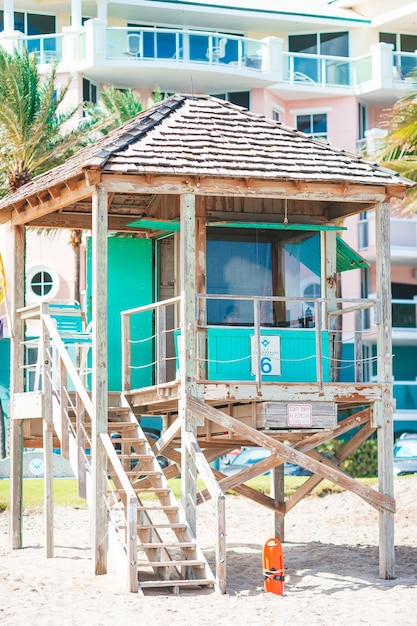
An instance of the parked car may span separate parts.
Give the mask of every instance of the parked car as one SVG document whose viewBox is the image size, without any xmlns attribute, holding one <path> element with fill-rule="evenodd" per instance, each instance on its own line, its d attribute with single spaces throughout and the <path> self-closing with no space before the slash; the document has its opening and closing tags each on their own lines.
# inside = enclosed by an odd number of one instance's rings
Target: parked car
<svg viewBox="0 0 417 626">
<path fill-rule="evenodd" d="M 249 447 L 244 449 L 233 459 L 222 468 L 222 472 L 227 475 L 231 475 L 249 467 L 262 460 L 270 456 L 271 452 L 265 448 L 259 447 Z M 306 476 L 310 476 L 311 472 L 301 466 L 287 462 L 284 462 L 284 475 Z M 270 473 L 268 470 L 265 475 Z"/>
<path fill-rule="evenodd" d="M 410 474 L 417 474 L 417 433 L 403 433 L 397 441 L 394 447 L 394 475 L 398 476 Z"/>
</svg>

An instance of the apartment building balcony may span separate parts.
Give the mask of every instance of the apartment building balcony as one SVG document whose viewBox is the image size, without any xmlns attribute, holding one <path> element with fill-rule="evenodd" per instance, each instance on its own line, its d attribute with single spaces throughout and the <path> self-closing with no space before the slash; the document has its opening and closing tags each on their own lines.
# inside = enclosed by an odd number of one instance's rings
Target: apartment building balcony
<svg viewBox="0 0 417 626">
<path fill-rule="evenodd" d="M 111 83 L 121 87 L 151 87 L 158 85 L 163 91 L 208 92 L 236 91 L 268 86 L 277 80 L 279 55 L 276 51 L 276 39 L 272 37 L 260 40 L 200 30 L 118 27 L 107 27 L 105 22 L 96 19 L 87 21 L 82 29 L 64 28 L 61 34 L 37 36 L 19 36 L 16 43 L 21 48 L 25 45 L 30 51 L 37 50 L 39 65 L 58 62 L 60 71 L 80 71 L 97 83 Z"/>
<path fill-rule="evenodd" d="M 395 266 L 410 266 L 417 269 L 417 217 L 393 218 L 390 219 L 391 241 L 390 249 L 391 253 L 391 264 Z M 361 254 L 369 263 L 374 264 L 377 257 L 377 253 L 375 233 L 375 213 L 366 211 L 359 223 L 359 249 Z"/>
<path fill-rule="evenodd" d="M 267 87 L 285 99 L 319 97 L 334 95 L 358 95 L 365 104 L 390 104 L 414 85 L 413 71 L 417 66 L 417 55 L 413 53 L 394 52 L 392 45 L 383 43 L 375 44 L 368 54 L 358 57 L 347 57 L 289 52 L 284 50 L 284 40 L 274 37 L 256 39 L 210 31 L 176 28 L 158 28 L 108 27 L 106 20 L 90 19 L 80 28 L 64 27 L 61 33 L 38 36 L 26 36 L 16 31 L 0 33 L 0 44 L 10 48 L 16 46 L 38 51 L 39 64 L 44 65 L 58 61 L 60 71 L 80 71 L 99 83 L 111 82 L 122 87 L 147 87 L 157 84 L 164 91 L 219 92 Z"/>
</svg>

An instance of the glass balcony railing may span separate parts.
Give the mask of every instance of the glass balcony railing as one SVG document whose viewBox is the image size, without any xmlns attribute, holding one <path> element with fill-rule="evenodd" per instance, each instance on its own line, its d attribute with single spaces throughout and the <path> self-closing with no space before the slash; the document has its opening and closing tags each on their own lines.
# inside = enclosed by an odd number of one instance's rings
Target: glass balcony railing
<svg viewBox="0 0 417 626">
<path fill-rule="evenodd" d="M 160 28 L 106 28 L 106 60 L 160 60 L 199 63 L 215 65 L 229 65 L 264 72 L 264 61 L 267 43 L 261 41 L 241 37 L 209 32 Z"/>
<path fill-rule="evenodd" d="M 370 53 L 369 55 L 365 55 L 352 60 L 352 73 L 351 77 L 352 81 L 351 85 L 360 85 L 368 82 L 372 80 L 373 76 L 373 61 L 372 56 Z"/>
<path fill-rule="evenodd" d="M 25 46 L 29 52 L 36 52 L 37 56 L 37 62 L 40 64 L 45 64 L 57 62 L 62 62 L 63 34 L 47 34 L 49 35 L 31 36 L 22 36 L 19 40 L 19 46 L 20 52 Z"/>
<path fill-rule="evenodd" d="M 417 83 L 417 78 L 415 74 L 417 67 L 417 55 L 413 53 L 393 52 L 393 58 L 394 80 L 398 81 L 403 81 L 411 83 Z"/>
<path fill-rule="evenodd" d="M 338 57 L 319 55 L 283 52 L 283 79 L 291 83 L 307 83 L 334 86 L 347 86 L 351 85 L 351 60 L 345 57 Z"/>
</svg>

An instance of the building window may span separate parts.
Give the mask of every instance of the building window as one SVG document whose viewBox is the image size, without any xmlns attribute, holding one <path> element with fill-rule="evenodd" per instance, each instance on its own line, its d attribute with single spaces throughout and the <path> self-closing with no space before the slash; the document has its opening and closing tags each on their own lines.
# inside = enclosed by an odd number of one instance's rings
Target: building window
<svg viewBox="0 0 417 626">
<path fill-rule="evenodd" d="M 311 54 L 318 54 L 332 56 L 349 57 L 349 45 L 348 32 L 334 32 L 332 33 L 316 33 L 300 35 L 289 35 L 288 42 L 289 51 L 293 52 Z"/>
<path fill-rule="evenodd" d="M 417 50 L 417 35 L 394 33 L 379 32 L 379 42 L 386 43 L 393 45 L 393 64 L 397 78 L 402 79 L 414 72 L 417 66 L 415 55 L 415 51 Z"/>
<path fill-rule="evenodd" d="M 39 301 L 48 300 L 55 296 L 59 287 L 59 278 L 55 271 L 45 266 L 34 266 L 27 272 L 28 298 L 31 300 Z"/>
<path fill-rule="evenodd" d="M 98 86 L 87 79 L 83 77 L 82 89 L 83 87 L 83 100 L 90 103 L 94 104 L 98 104 Z"/>
<path fill-rule="evenodd" d="M 367 249 L 369 245 L 369 230 L 368 215 L 366 211 L 360 213 L 358 226 L 359 228 L 359 246 L 358 246 L 360 250 Z"/>
<path fill-rule="evenodd" d="M 365 137 L 365 131 L 368 130 L 368 108 L 365 104 L 359 103 L 359 139 L 364 139 Z"/>
<path fill-rule="evenodd" d="M 297 129 L 315 138 L 327 139 L 327 114 L 323 113 L 319 114 L 305 114 L 296 116 L 296 125 Z"/>
<path fill-rule="evenodd" d="M 244 91 L 242 92 L 229 92 L 217 94 L 212 94 L 213 96 L 230 102 L 239 106 L 245 107 L 246 109 L 250 109 L 250 91 Z"/>
<path fill-rule="evenodd" d="M 332 57 L 349 57 L 349 37 L 348 32 L 336 32 L 332 33 L 312 33 L 300 35 L 290 35 L 288 38 L 288 49 L 290 53 L 295 53 L 306 56 L 297 56 L 293 58 L 294 69 L 294 75 L 300 80 L 304 79 L 316 82 L 330 82 L 334 84 L 349 84 L 349 68 L 348 63 L 341 63 L 330 60 L 323 64 L 321 59 L 312 58 L 306 55 L 324 55 Z M 325 74 L 321 75 L 324 70 Z"/>
<path fill-rule="evenodd" d="M 273 107 L 272 110 L 272 120 L 277 121 L 277 122 L 281 121 L 281 115 L 280 111 Z"/>
<path fill-rule="evenodd" d="M 14 15 L 14 28 L 26 35 L 37 35 L 52 34 L 56 32 L 56 19 L 54 15 L 47 15 L 31 13 L 15 12 Z M 4 30 L 4 12 L 3 9 L 0 13 L 0 30 Z"/>
</svg>

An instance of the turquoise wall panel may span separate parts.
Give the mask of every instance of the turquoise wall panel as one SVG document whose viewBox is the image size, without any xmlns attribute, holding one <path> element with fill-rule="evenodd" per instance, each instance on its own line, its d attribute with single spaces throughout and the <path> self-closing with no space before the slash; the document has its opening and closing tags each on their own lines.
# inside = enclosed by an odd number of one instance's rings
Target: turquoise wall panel
<svg viewBox="0 0 417 626">
<path fill-rule="evenodd" d="M 110 237 L 108 241 L 108 365 L 109 391 L 121 391 L 122 385 L 121 311 L 151 303 L 153 299 L 153 255 L 152 240 L 145 239 Z M 154 343 L 152 313 L 148 312 L 135 316 L 132 320 L 131 332 L 133 342 L 131 347 L 132 353 L 132 362 L 136 368 L 132 370 L 132 388 L 138 388 L 151 385 L 153 380 Z M 87 252 L 87 280 L 88 316 L 91 320 L 91 240 L 89 238 Z"/>
<path fill-rule="evenodd" d="M 255 380 L 255 376 L 251 372 L 251 337 L 254 333 L 253 328 L 215 327 L 208 327 L 208 380 Z M 261 330 L 261 336 L 280 336 L 281 375 L 266 375 L 262 377 L 265 382 L 317 382 L 316 365 L 316 338 L 314 329 L 283 329 L 270 328 Z M 329 341 L 328 333 L 322 333 L 323 369 L 323 381 L 330 381 Z"/>
</svg>

